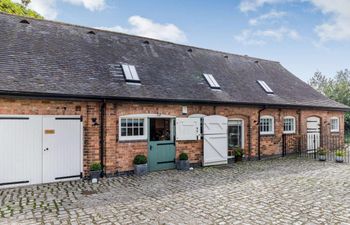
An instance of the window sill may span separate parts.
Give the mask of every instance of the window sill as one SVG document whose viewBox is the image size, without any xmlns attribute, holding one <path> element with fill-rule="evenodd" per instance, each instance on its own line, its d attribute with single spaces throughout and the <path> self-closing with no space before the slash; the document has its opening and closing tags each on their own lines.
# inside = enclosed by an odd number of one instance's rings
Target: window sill
<svg viewBox="0 0 350 225">
<path fill-rule="evenodd" d="M 273 133 L 260 133 L 260 136 L 275 136 L 275 134 Z"/>
<path fill-rule="evenodd" d="M 334 133 L 339 133 L 339 130 L 332 130 L 329 132 Z"/>
<path fill-rule="evenodd" d="M 283 132 L 283 134 L 296 134 L 296 132 L 294 131 L 287 131 Z"/>
</svg>

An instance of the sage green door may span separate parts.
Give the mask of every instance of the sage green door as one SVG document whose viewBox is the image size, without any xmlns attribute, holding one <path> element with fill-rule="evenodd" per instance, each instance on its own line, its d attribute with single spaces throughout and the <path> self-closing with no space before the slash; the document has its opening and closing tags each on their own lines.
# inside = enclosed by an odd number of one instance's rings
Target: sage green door
<svg viewBox="0 0 350 225">
<path fill-rule="evenodd" d="M 176 154 L 174 136 L 174 119 L 168 118 L 149 118 L 149 133 L 148 156 L 148 160 L 149 170 L 152 171 L 171 169 L 175 169 L 175 160 Z"/>
</svg>

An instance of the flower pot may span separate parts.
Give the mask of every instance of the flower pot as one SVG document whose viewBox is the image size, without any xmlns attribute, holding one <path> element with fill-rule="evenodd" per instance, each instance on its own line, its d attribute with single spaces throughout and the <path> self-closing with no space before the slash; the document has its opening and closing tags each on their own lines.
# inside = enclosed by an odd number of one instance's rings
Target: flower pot
<svg viewBox="0 0 350 225">
<path fill-rule="evenodd" d="M 176 164 L 176 168 L 179 170 L 189 170 L 190 166 L 190 164 L 189 160 L 178 160 Z"/>
<path fill-rule="evenodd" d="M 326 161 L 326 155 L 319 155 L 319 161 Z"/>
<path fill-rule="evenodd" d="M 235 162 L 239 162 L 242 161 L 243 157 L 241 156 L 235 156 Z"/>
<path fill-rule="evenodd" d="M 146 164 L 141 164 L 137 165 L 134 165 L 134 174 L 137 175 L 144 175 L 148 173 L 148 165 Z"/>
<path fill-rule="evenodd" d="M 343 157 L 341 156 L 336 156 L 336 162 L 341 163 L 344 161 Z"/>
<path fill-rule="evenodd" d="M 101 176 L 101 172 L 103 171 L 99 170 L 97 171 L 90 171 L 90 179 L 92 180 L 93 179 L 97 179 L 98 180 Z"/>
</svg>

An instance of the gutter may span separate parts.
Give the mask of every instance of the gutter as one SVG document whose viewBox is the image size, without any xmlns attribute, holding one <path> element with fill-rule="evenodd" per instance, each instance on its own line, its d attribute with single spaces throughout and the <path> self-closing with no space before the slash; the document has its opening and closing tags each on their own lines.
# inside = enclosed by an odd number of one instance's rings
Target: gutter
<svg viewBox="0 0 350 225">
<path fill-rule="evenodd" d="M 265 110 L 266 108 L 266 106 L 262 106 L 264 107 L 258 111 L 258 160 L 261 160 L 261 155 L 260 144 L 261 140 L 259 139 L 261 139 L 260 128 L 260 124 L 261 112 Z"/>
</svg>

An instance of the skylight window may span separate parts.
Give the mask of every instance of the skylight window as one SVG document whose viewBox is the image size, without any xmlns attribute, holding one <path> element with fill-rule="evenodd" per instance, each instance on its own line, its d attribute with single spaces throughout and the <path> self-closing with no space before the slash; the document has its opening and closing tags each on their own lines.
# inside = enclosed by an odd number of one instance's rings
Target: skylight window
<svg viewBox="0 0 350 225">
<path fill-rule="evenodd" d="M 203 75 L 211 88 L 214 89 L 220 89 L 220 86 L 213 76 L 214 75 L 208 74 L 203 74 Z"/>
<path fill-rule="evenodd" d="M 258 84 L 262 87 L 267 94 L 272 94 L 274 93 L 272 89 L 267 85 L 265 81 L 259 80 L 257 80 Z"/>
<path fill-rule="evenodd" d="M 125 79 L 128 82 L 136 83 L 140 83 L 140 80 L 137 72 L 135 66 L 132 65 L 122 64 L 122 68 L 124 73 Z"/>
</svg>

